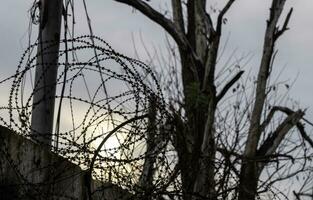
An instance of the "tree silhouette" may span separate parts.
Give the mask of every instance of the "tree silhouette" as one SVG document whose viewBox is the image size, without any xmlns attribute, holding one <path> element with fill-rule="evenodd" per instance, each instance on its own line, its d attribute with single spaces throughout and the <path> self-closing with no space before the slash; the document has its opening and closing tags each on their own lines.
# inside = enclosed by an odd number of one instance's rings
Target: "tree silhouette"
<svg viewBox="0 0 313 200">
<path fill-rule="evenodd" d="M 181 199 L 185 200 L 206 199 L 212 200 L 223 199 L 288 199 L 293 195 L 298 199 L 313 195 L 307 191 L 313 187 L 307 185 L 313 182 L 311 164 L 313 143 L 305 129 L 305 124 L 311 124 L 304 117 L 305 111 L 292 104 L 288 107 L 277 102 L 278 90 L 281 86 L 290 89 L 287 83 L 270 83 L 275 57 L 277 53 L 275 46 L 280 37 L 287 31 L 293 8 L 289 10 L 279 26 L 285 6 L 286 0 L 272 0 L 265 30 L 263 49 L 256 79 L 244 73 L 239 61 L 232 63 L 228 62 L 218 72 L 218 62 L 223 34 L 223 28 L 228 22 L 226 17 L 227 13 L 237 1 L 228 0 L 220 10 L 214 8 L 213 13 L 217 14 L 216 20 L 207 10 L 208 4 L 207 0 L 171 0 L 170 10 L 165 15 L 153 7 L 150 1 L 138 0 L 115 0 L 139 11 L 151 20 L 162 27 L 172 38 L 175 44 L 168 43 L 168 51 L 174 64 L 169 61 L 160 67 L 163 71 L 157 72 L 149 66 L 138 60 L 130 58 L 117 52 L 103 39 L 94 35 L 85 0 L 83 2 L 89 30 L 87 35 L 75 36 L 69 26 L 70 18 L 75 19 L 73 1 L 66 1 L 63 12 L 64 34 L 60 41 L 39 41 L 30 46 L 23 55 L 15 74 L 0 82 L 12 81 L 9 104 L 1 109 L 8 110 L 9 120 L 1 119 L 2 123 L 19 134 L 34 139 L 37 143 L 47 145 L 46 139 L 37 139 L 30 133 L 35 132 L 30 124 L 35 90 L 30 92 L 25 91 L 25 76 L 40 65 L 57 65 L 59 72 L 55 81 L 56 93 L 47 99 L 54 98 L 59 104 L 57 118 L 55 130 L 51 138 L 58 148 L 51 149 L 84 169 L 85 192 L 87 199 L 98 199 L 98 194 L 107 191 L 109 182 L 111 190 L 113 185 L 124 191 L 111 199 Z M 60 47 L 57 63 L 45 62 L 37 63 L 38 57 L 49 56 L 55 47 Z M 289 193 L 284 193 L 286 189 L 283 184 L 287 182 L 298 183 Z M 46 196 L 53 194 L 60 199 L 62 194 L 52 188 Z M 29 186 L 40 199 L 41 189 Z M 32 11 L 32 21 L 35 25 L 39 19 Z M 44 46 L 44 51 L 33 52 L 33 48 Z M 69 121 L 70 127 L 62 127 L 62 120 Z M 94 182 L 100 186 L 97 190 L 93 190 Z M 115 144 L 110 147 L 108 140 L 114 140 Z M 55 167 L 61 163 L 54 163 L 46 167 Z M 28 180 L 26 174 L 21 174 L 22 179 Z"/>
</svg>

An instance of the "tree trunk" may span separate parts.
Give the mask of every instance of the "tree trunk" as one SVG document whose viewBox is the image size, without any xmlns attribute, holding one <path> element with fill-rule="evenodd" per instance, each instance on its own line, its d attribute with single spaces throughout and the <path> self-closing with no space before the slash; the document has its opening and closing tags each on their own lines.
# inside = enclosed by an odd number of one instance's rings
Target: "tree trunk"
<svg viewBox="0 0 313 200">
<path fill-rule="evenodd" d="M 278 38 L 287 30 L 287 26 L 292 12 L 292 8 L 290 11 L 285 20 L 285 22 L 281 30 L 278 29 L 277 24 L 284 7 L 286 0 L 273 0 L 270 10 L 270 14 L 265 33 L 263 48 L 263 53 L 259 69 L 256 88 L 256 94 L 250 124 L 247 141 L 246 141 L 244 154 L 241 169 L 239 185 L 239 200 L 252 200 L 256 198 L 257 192 L 257 183 L 262 169 L 259 167 L 259 163 L 257 162 L 259 154 L 257 154 L 261 135 L 263 132 L 261 124 L 261 117 L 263 113 L 264 107 L 265 102 L 267 97 L 267 89 L 268 79 L 270 74 L 271 68 L 271 64 L 273 60 L 273 56 L 275 43 Z M 280 138 L 284 137 L 286 128 L 283 132 L 279 128 L 286 125 L 283 123 L 275 130 L 279 131 Z M 279 146 L 277 145 L 274 150 Z M 270 153 L 274 153 L 274 151 Z"/>
<path fill-rule="evenodd" d="M 257 163 L 255 160 L 251 160 L 249 161 L 245 161 L 247 162 L 242 165 L 242 170 L 240 174 L 239 187 L 239 194 L 238 199 L 241 200 L 253 200 L 256 198 L 257 192 L 257 187 L 259 176 L 258 174 Z"/>
</svg>

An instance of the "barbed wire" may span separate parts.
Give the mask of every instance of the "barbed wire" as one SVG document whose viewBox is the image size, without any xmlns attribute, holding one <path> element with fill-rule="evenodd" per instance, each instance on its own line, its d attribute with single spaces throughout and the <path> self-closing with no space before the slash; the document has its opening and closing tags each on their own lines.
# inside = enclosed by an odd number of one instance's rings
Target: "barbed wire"
<svg viewBox="0 0 313 200">
<path fill-rule="evenodd" d="M 70 161 L 76 164 L 86 171 L 89 179 L 99 180 L 102 185 L 98 190 L 105 190 L 107 182 L 127 191 L 131 199 L 183 199 L 182 183 L 177 152 L 173 144 L 175 127 L 172 119 L 178 116 L 183 123 L 183 129 L 188 129 L 184 112 L 183 99 L 179 83 L 177 66 L 172 66 L 165 72 L 168 78 L 161 83 L 154 69 L 138 60 L 130 58 L 116 51 L 103 39 L 94 35 L 91 29 L 88 35 L 74 37 L 74 25 L 70 31 L 66 25 L 64 37 L 58 44 L 54 41 L 45 41 L 45 48 L 39 54 L 33 51 L 39 46 L 38 42 L 30 45 L 23 54 L 14 75 L 0 81 L 0 85 L 11 83 L 8 105 L 0 108 L 3 113 L 8 113 L 8 118 L 0 116 L 0 123 L 19 134 L 38 143 L 43 140 L 39 137 L 50 137 L 42 134 L 32 135 L 31 119 L 32 111 L 40 102 L 33 104 L 33 97 L 36 92 L 32 88 L 38 88 L 39 81 L 45 78 L 42 74 L 36 83 L 27 79 L 27 74 L 33 75 L 37 65 L 37 57 L 58 53 L 58 74 L 56 82 L 57 92 L 55 96 L 51 97 L 56 99 L 57 105 L 56 120 L 50 149 Z M 217 109 L 215 124 L 217 153 L 214 161 L 217 196 L 221 199 L 235 199 L 239 180 L 239 171 L 243 161 L 242 155 L 245 135 L 249 126 L 253 96 L 255 80 L 251 80 L 252 86 L 248 89 L 247 80 L 240 82 L 233 88 L 233 92 L 225 99 Z M 301 136 L 297 135 L 292 131 L 282 145 L 277 151 L 288 152 L 284 156 L 277 154 L 277 161 L 273 158 L 268 165 L 268 173 L 260 178 L 259 199 L 264 199 L 266 195 L 278 199 L 288 199 L 287 195 L 282 192 L 272 180 L 280 180 L 300 172 L 307 173 L 307 168 L 313 155 L 307 148 Z M 21 179 L 23 185 L 34 190 L 35 199 L 40 193 L 37 186 L 28 181 L 25 175 L 19 171 L 18 163 L 14 162 L 9 150 L 9 146 L 5 146 L 5 150 L 1 152 Z M 222 85 L 234 71 L 241 69 L 237 62 L 231 65 L 235 69 L 222 69 L 217 78 L 218 85 Z M 39 24 L 38 11 L 40 4 L 36 0 L 30 10 L 32 24 Z M 281 114 L 275 118 L 262 137 L 262 141 L 271 134 L 275 127 L 283 119 Z M 266 112 L 277 103 L 269 98 L 267 104 Z M 276 95 L 278 84 L 267 89 Z M 53 47 L 60 44 L 61 49 L 57 52 L 49 51 Z M 73 1 L 67 1 L 66 5 L 70 5 L 74 19 Z M 48 68 L 52 63 L 40 63 Z M 62 196 L 58 191 L 54 191 L 56 196 Z M 94 196 L 89 188 L 89 196 Z M 171 51 L 175 60 L 176 53 Z M 53 163 L 54 167 L 61 163 Z M 282 171 L 286 168 L 291 171 Z M 281 165 L 287 166 L 283 169 Z M 67 199 L 73 198 L 63 196 Z"/>
<path fill-rule="evenodd" d="M 83 168 L 88 169 L 97 148 L 103 138 L 108 137 L 112 144 L 107 144 L 100 148 L 94 160 L 92 175 L 96 179 L 110 182 L 130 191 L 144 192 L 138 185 L 142 168 L 147 157 L 155 158 L 154 163 L 158 172 L 158 178 L 155 183 L 155 192 L 161 189 L 168 180 L 177 161 L 174 151 L 169 144 L 169 131 L 166 127 L 166 121 L 170 116 L 166 109 L 165 101 L 159 83 L 149 67 L 140 61 L 132 59 L 117 52 L 104 40 L 96 36 L 85 35 L 79 37 L 60 41 L 61 47 L 59 54 L 59 73 L 56 81 L 57 91 L 55 97 L 57 101 L 63 97 L 63 101 L 62 114 L 59 127 L 63 127 L 57 135 L 53 133 L 53 141 L 58 137 L 58 149 L 53 150 Z M 35 92 L 22 85 L 28 85 L 25 74 L 34 72 L 38 55 L 31 50 L 39 44 L 35 43 L 24 52 L 14 75 L 1 81 L 0 84 L 11 82 L 8 107 L 1 107 L 1 111 L 8 111 L 10 120 L 0 119 L 3 124 L 17 133 L 40 143 L 40 137 L 46 137 L 41 134 L 31 136 L 32 129 L 30 120 L 33 106 L 32 99 Z M 148 139 L 147 129 L 151 124 L 149 115 L 152 105 L 154 110 L 154 127 L 157 131 L 153 132 L 153 138 Z M 109 136 L 110 132 L 120 124 L 132 118 L 145 115 L 146 117 L 127 123 Z M 56 52 L 50 52 L 49 48 L 57 44 L 53 41 L 46 41 L 47 47 L 42 51 L 45 56 Z M 66 55 L 78 54 L 87 59 L 73 59 L 67 63 L 64 57 Z M 148 152 L 146 148 L 149 140 L 158 141 L 158 146 Z M 64 50 L 64 43 L 69 43 L 73 46 Z M 103 84 L 107 85 L 107 95 L 101 88 Z M 101 67 L 102 80 L 97 76 Z M 93 51 L 97 51 L 98 59 L 93 56 Z M 60 88 L 65 83 L 65 91 L 61 92 Z M 96 44 L 90 43 L 91 36 Z M 49 67 L 50 63 L 41 63 Z M 64 80 L 65 72 L 67 76 Z M 86 86 L 86 90 L 81 89 Z M 92 85 L 87 82 L 92 82 Z"/>
</svg>

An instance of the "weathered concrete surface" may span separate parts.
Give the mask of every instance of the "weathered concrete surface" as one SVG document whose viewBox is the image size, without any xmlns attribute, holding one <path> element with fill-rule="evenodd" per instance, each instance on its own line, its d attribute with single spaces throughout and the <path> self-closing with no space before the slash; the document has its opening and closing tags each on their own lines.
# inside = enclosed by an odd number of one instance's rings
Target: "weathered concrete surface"
<svg viewBox="0 0 313 200">
<path fill-rule="evenodd" d="M 89 199 L 87 193 L 87 189 L 86 172 L 84 171 L 78 166 L 68 161 L 62 157 L 45 149 L 41 146 L 15 133 L 4 127 L 0 126 L 0 200 L 11 200 L 16 199 L 35 200 L 39 199 L 50 200 L 66 200 L 70 199 L 85 200 Z M 111 184 L 107 183 L 103 184 L 98 181 L 92 181 L 92 200 L 105 199 L 129 199 L 130 197 L 127 192 Z"/>
</svg>

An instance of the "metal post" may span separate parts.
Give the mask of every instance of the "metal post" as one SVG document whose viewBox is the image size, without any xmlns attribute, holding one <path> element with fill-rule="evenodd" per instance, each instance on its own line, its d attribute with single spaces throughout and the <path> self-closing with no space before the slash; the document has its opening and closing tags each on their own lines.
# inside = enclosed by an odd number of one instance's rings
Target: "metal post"
<svg viewBox="0 0 313 200">
<path fill-rule="evenodd" d="M 40 11 L 39 42 L 37 49 L 37 62 L 36 67 L 35 82 L 32 111 L 31 128 L 32 129 L 31 134 L 32 138 L 45 145 L 51 145 L 53 127 L 54 109 L 56 88 L 56 84 L 58 65 L 58 60 L 60 36 L 61 29 L 62 9 L 63 7 L 62 0 L 39 0 Z"/>
</svg>

